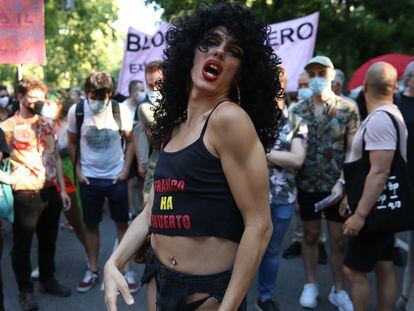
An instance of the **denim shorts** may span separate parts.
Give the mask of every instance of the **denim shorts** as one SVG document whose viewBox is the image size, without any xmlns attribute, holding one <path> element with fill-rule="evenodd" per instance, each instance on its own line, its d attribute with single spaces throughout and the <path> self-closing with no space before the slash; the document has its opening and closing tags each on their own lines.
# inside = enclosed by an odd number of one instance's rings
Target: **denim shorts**
<svg viewBox="0 0 414 311">
<path fill-rule="evenodd" d="M 174 271 L 164 266 L 159 260 L 154 251 L 150 247 L 149 253 L 144 272 L 141 279 L 142 284 L 148 284 L 154 276 L 155 279 L 157 291 L 157 300 L 156 302 L 158 311 L 194 311 L 210 298 L 212 298 L 218 302 L 222 302 L 231 277 L 232 271 L 227 271 L 215 274 L 207 275 L 189 275 Z M 208 297 L 194 302 L 188 303 L 184 302 L 185 298 L 196 293 L 208 294 Z M 240 307 L 236 310 L 243 311 L 247 311 L 247 301 L 245 297 Z"/>
<path fill-rule="evenodd" d="M 119 181 L 114 185 L 112 179 L 106 179 L 88 178 L 90 184 L 83 183 L 79 183 L 80 189 L 80 194 L 83 211 L 83 219 L 86 224 L 98 224 L 102 219 L 103 206 L 106 198 L 108 199 L 111 217 L 116 223 L 127 223 L 129 220 L 129 213 L 128 190 L 126 181 Z"/>
</svg>

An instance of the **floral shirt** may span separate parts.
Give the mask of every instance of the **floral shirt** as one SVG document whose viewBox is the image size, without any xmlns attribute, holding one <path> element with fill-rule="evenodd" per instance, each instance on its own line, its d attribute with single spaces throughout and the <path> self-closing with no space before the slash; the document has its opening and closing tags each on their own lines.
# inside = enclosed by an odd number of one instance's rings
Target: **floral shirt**
<svg viewBox="0 0 414 311">
<path fill-rule="evenodd" d="M 315 117 L 312 98 L 299 102 L 290 107 L 290 111 L 300 116 L 307 125 L 309 130 L 307 153 L 304 164 L 298 172 L 297 179 L 297 186 L 299 190 L 310 192 L 326 192 L 330 191 L 340 176 L 345 158 L 346 150 L 346 139 L 348 134 L 352 134 L 356 132 L 359 126 L 359 116 L 357 108 L 354 104 L 347 101 L 337 96 L 333 96 L 325 102 L 325 105 L 321 117 Z"/>
<path fill-rule="evenodd" d="M 39 190 L 43 188 L 46 182 L 51 183 L 56 182 L 56 166 L 50 160 L 51 155 L 54 153 L 56 142 L 56 132 L 53 123 L 45 118 L 40 116 L 34 116 L 32 120 L 22 119 L 17 111 L 15 115 L 0 124 L 0 128 L 4 131 L 7 143 L 11 148 L 10 158 L 12 167 L 11 177 L 15 181 L 12 186 L 13 190 Z"/>
<path fill-rule="evenodd" d="M 277 166 L 269 166 L 269 181 L 270 189 L 269 193 L 270 197 L 270 203 L 279 205 L 282 204 L 289 204 L 295 202 L 297 193 L 295 179 L 295 170 L 282 168 Z M 287 118 L 287 111 L 284 111 L 284 116 L 281 125 L 278 138 L 273 149 L 279 151 L 290 151 L 292 142 L 294 138 L 299 138 L 305 140 L 307 139 L 308 132 L 307 125 L 296 115 L 292 113 Z"/>
</svg>

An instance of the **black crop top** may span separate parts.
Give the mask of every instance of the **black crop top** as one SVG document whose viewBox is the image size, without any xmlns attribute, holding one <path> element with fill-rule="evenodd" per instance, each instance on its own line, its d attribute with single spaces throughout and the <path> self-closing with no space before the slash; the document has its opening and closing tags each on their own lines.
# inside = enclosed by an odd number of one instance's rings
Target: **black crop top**
<svg viewBox="0 0 414 311">
<path fill-rule="evenodd" d="M 168 152 L 162 151 L 156 165 L 154 176 L 154 197 L 151 221 L 151 232 L 162 235 L 173 236 L 211 236 L 223 238 L 239 243 L 244 230 L 244 224 L 242 216 L 235 202 L 224 174 L 220 160 L 209 152 L 204 145 L 203 139 L 212 111 L 207 118 L 198 140 L 181 150 L 174 152 Z"/>
</svg>

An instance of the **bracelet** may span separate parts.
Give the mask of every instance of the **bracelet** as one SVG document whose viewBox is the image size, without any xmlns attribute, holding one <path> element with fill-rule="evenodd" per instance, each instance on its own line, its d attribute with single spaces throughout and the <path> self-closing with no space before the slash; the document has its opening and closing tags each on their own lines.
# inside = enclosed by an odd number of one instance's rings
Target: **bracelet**
<svg viewBox="0 0 414 311">
<path fill-rule="evenodd" d="M 338 178 L 340 179 L 337 179 L 336 183 L 339 183 L 343 185 L 344 187 L 346 183 L 344 179 Z"/>
<path fill-rule="evenodd" d="M 355 214 L 361 218 L 365 219 L 365 218 L 368 216 L 363 214 L 359 211 L 357 210 L 355 210 L 354 214 Z"/>
</svg>

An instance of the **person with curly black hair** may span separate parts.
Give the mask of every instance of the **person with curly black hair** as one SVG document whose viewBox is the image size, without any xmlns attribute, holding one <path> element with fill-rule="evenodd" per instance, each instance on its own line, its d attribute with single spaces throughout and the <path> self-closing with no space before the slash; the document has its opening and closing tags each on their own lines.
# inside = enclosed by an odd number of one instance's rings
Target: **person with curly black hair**
<svg viewBox="0 0 414 311">
<path fill-rule="evenodd" d="M 265 153 L 275 144 L 281 112 L 276 103 L 283 93 L 279 79 L 278 59 L 268 43 L 268 27 L 256 18 L 251 11 L 238 4 L 221 3 L 206 7 L 200 7 L 190 16 L 185 16 L 175 21 L 168 33 L 163 65 L 164 77 L 160 89 L 162 97 L 155 111 L 156 124 L 152 136 L 159 139 L 163 146 L 155 171 L 153 186 L 145 209 L 133 222 L 117 249 L 105 265 L 105 300 L 109 310 L 117 310 L 116 297 L 120 292 L 128 304 L 134 303 L 119 268 L 131 258 L 151 231 L 151 243 L 142 282 L 148 284 L 148 310 L 246 310 L 246 295 L 259 265 L 272 233 L 272 226 L 270 214 L 268 173 Z"/>
</svg>

